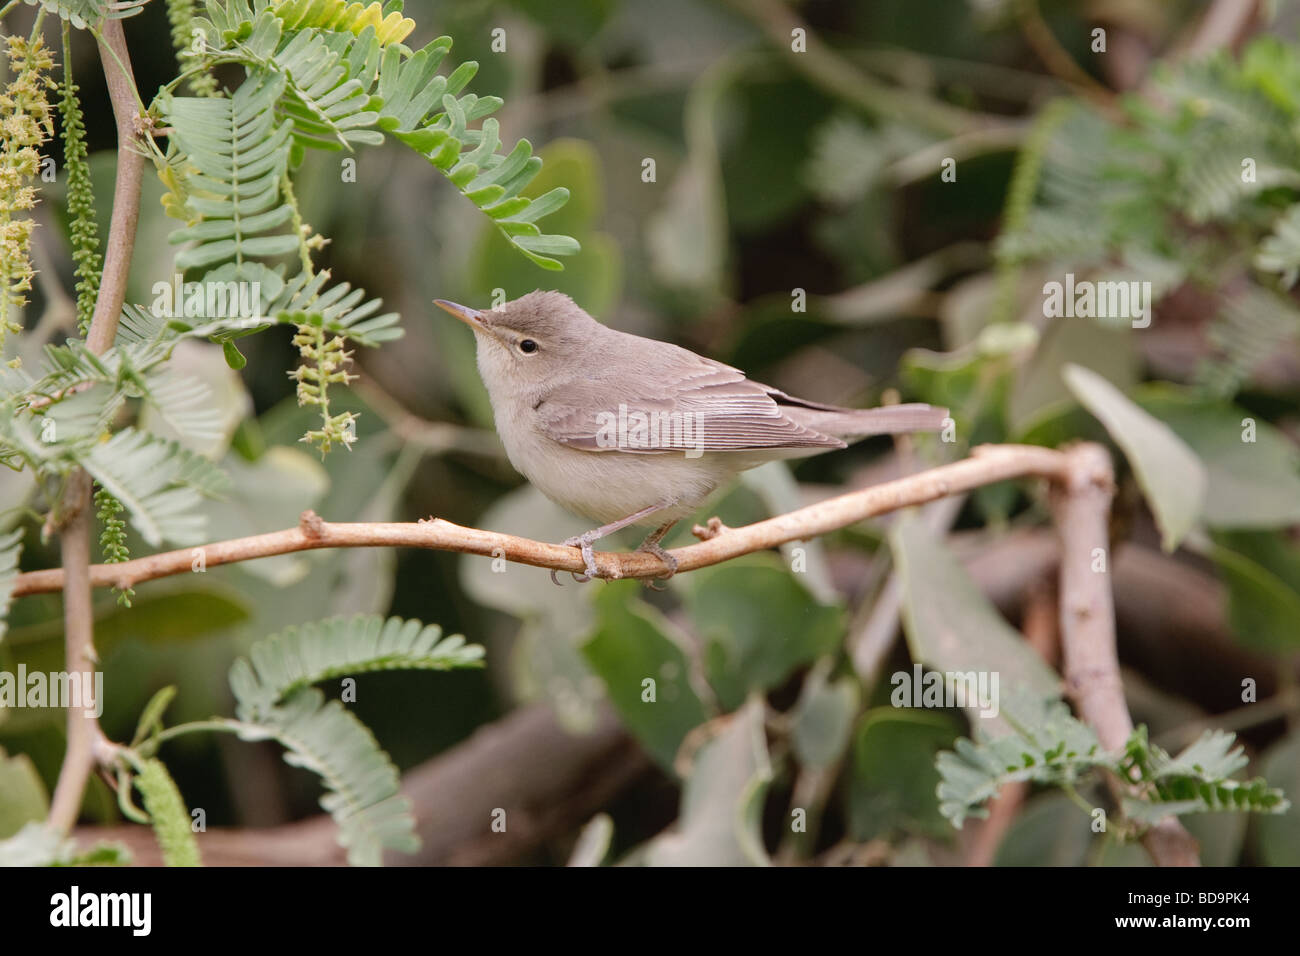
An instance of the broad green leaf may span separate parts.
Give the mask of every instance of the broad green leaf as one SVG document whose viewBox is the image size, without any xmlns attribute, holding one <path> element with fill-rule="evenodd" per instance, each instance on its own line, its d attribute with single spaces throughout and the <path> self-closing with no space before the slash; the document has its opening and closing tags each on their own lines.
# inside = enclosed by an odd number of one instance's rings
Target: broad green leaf
<svg viewBox="0 0 1300 956">
<path fill-rule="evenodd" d="M 1100 421 L 1127 456 L 1161 531 L 1164 550 L 1173 552 L 1202 515 L 1206 497 L 1207 479 L 1204 466 L 1183 440 L 1169 427 L 1146 412 L 1101 376 L 1080 366 L 1067 365 L 1061 374 L 1072 393 Z"/>
<path fill-rule="evenodd" d="M 1254 853 L 1260 863 L 1271 866 L 1300 867 L 1300 800 L 1293 800 L 1291 806 L 1284 814 L 1260 817 L 1254 820 L 1251 841 Z M 1293 796 L 1300 793 L 1300 732 L 1292 731 L 1263 754 L 1260 764 L 1261 771 L 1266 778 Z"/>
<path fill-rule="evenodd" d="M 1204 516 L 1207 525 L 1218 528 L 1259 528 L 1287 526 L 1300 522 L 1300 453 L 1293 442 L 1271 424 L 1235 405 L 1203 399 L 1193 392 L 1158 383 L 1134 391 L 1134 398 L 1144 409 L 1169 426 L 1193 450 L 1204 464 L 1207 480 Z"/>
<path fill-rule="evenodd" d="M 849 790 L 849 828 L 855 839 L 867 840 L 899 830 L 944 835 L 952 831 L 940 812 L 936 789 L 939 783 L 939 774 L 935 767 L 935 754 L 953 743 L 961 729 L 949 714 L 908 708 L 879 707 L 867 712 L 858 724 L 854 737 L 852 766 Z"/>
<path fill-rule="evenodd" d="M 17 834 L 26 823 L 44 820 L 48 813 L 48 796 L 43 782 L 34 764 L 26 754 L 7 755 L 4 749 L 0 747 L 0 839 L 7 839 Z"/>
<path fill-rule="evenodd" d="M 1208 554 L 1218 565 L 1220 575 L 1228 589 L 1228 615 L 1233 631 L 1244 645 L 1276 653 L 1288 653 L 1300 647 L 1300 551 L 1279 532 L 1227 532 L 1216 535 Z"/>
<path fill-rule="evenodd" d="M 993 674 L 997 677 L 999 694 L 1004 702 L 1012 690 L 1026 691 L 1043 700 L 1059 695 L 1059 678 L 997 611 L 939 540 L 914 515 L 900 515 L 889 536 L 902 587 L 903 619 L 912 660 L 934 670 L 950 674 L 989 673 L 985 684 L 992 689 Z M 979 723 L 993 723 L 978 717 L 979 707 L 969 711 Z"/>
<path fill-rule="evenodd" d="M 695 757 L 684 787 L 680 817 L 673 829 L 655 838 L 645 850 L 645 860 L 651 866 L 733 866 L 769 864 L 760 828 L 762 801 L 773 775 L 764 734 L 764 702 L 756 696 L 727 718 L 719 734 L 702 746 Z"/>
<path fill-rule="evenodd" d="M 859 703 L 860 688 L 856 679 L 848 675 L 831 683 L 815 674 L 810 675 L 791 715 L 791 742 L 801 763 L 808 766 L 826 767 L 839 758 L 847 744 Z"/>
<path fill-rule="evenodd" d="M 762 499 L 771 516 L 782 515 L 798 509 L 805 504 L 799 485 L 786 462 L 774 461 L 742 473 L 741 481 Z M 813 596 L 821 603 L 830 604 L 839 601 L 839 594 L 832 581 L 823 543 L 819 537 L 804 541 L 789 542 L 780 546 L 781 553 L 791 570 L 801 575 L 801 580 Z"/>
<path fill-rule="evenodd" d="M 710 716 L 691 683 L 691 663 L 683 650 L 684 639 L 675 635 L 673 626 L 650 606 L 635 598 L 639 585 L 635 582 L 624 582 L 606 587 L 597 598 L 598 620 L 597 630 L 581 649 L 588 663 L 603 680 L 612 703 L 624 723 L 661 767 L 672 774 L 675 758 L 686 734 Z"/>
<path fill-rule="evenodd" d="M 818 603 L 791 572 L 771 555 L 752 555 L 691 573 L 685 603 L 704 647 L 705 672 L 724 710 L 735 709 L 752 690 L 767 691 L 779 685 L 797 668 L 831 651 L 843 637 L 843 613 L 838 607 Z"/>
<path fill-rule="evenodd" d="M 1046 409 L 1071 397 L 1062 379 L 1060 370 L 1068 363 L 1088 368 L 1122 389 L 1129 389 L 1139 381 L 1139 360 L 1133 330 L 1127 326 L 1110 326 L 1086 319 L 1058 318 L 1052 321 L 1029 361 L 1017 371 L 1015 385 L 1009 399 L 1009 419 L 1013 431 L 1021 429 Z"/>
</svg>

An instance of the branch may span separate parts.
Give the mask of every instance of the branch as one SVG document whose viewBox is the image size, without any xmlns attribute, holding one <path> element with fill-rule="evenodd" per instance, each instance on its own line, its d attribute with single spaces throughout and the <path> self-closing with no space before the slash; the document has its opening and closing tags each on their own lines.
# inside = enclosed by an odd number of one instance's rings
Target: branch
<svg viewBox="0 0 1300 956">
<path fill-rule="evenodd" d="M 96 354 L 105 352 L 114 342 L 126 291 L 138 219 L 144 156 L 134 147 L 139 117 L 135 87 L 121 22 L 107 19 L 103 24 L 99 50 L 118 131 L 117 165 L 113 207 L 104 270 L 86 344 Z M 91 503 L 91 479 L 80 468 L 69 477 L 59 510 L 58 525 L 60 529 L 63 570 L 59 572 L 64 595 L 65 665 L 68 671 L 91 672 L 95 663 L 90 573 Z M 76 822 L 86 783 L 104 739 L 96 718 L 86 712 L 91 708 L 77 707 L 67 709 L 67 747 L 51 805 L 49 824 L 64 833 Z"/>
<path fill-rule="evenodd" d="M 199 566 L 204 568 L 300 551 L 341 547 L 412 547 L 476 554 L 559 571 L 582 572 L 584 565 L 579 549 L 461 526 L 439 519 L 400 523 L 329 523 L 308 510 L 294 528 L 157 554 L 121 563 L 95 565 L 89 570 L 92 587 L 133 587 L 141 582 L 188 572 Z M 968 459 L 832 498 L 771 519 L 713 534 L 697 526 L 695 534 L 708 540 L 672 550 L 680 571 L 689 571 L 790 542 L 809 539 L 897 509 L 918 505 L 1008 479 L 1037 476 L 1065 483 L 1072 460 L 1070 454 L 1036 446 L 988 445 L 975 448 Z M 652 554 L 596 552 L 597 565 L 602 578 L 652 578 L 664 574 L 664 565 Z M 57 568 L 19 574 L 13 591 L 14 597 L 59 591 L 64 587 L 65 573 Z"/>
<path fill-rule="evenodd" d="M 109 19 L 102 24 L 99 48 L 117 131 L 117 163 L 112 211 L 100 287 L 87 340 L 88 347 L 97 354 L 106 351 L 114 342 L 125 298 L 138 221 L 142 181 L 146 157 L 138 143 L 141 121 L 134 79 L 121 21 Z"/>
<path fill-rule="evenodd" d="M 1109 508 L 1114 492 L 1113 473 L 1109 455 L 1099 445 L 1082 444 L 1063 454 L 1070 458 L 1067 481 L 1060 485 L 1055 514 L 1061 542 L 1060 593 L 1061 636 L 1066 684 L 1083 720 L 1095 730 L 1103 748 L 1113 752 L 1122 749 L 1133 729 L 1120 675 L 1116 642 L 1114 605 L 1108 570 L 1099 571 L 1095 553 L 1099 551 L 1104 570 L 1113 566 L 1108 529 Z M 1155 863 L 1161 866 L 1199 866 L 1197 842 L 1172 816 L 1149 828 L 1142 841 Z"/>
</svg>

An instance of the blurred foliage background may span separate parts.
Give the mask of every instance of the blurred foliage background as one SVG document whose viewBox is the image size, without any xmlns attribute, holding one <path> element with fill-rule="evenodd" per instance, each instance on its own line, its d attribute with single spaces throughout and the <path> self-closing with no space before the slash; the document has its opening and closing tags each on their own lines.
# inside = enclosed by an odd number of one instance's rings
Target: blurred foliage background
<svg viewBox="0 0 1300 956">
<path fill-rule="evenodd" d="M 1112 525 L 1121 653 L 1132 712 L 1171 750 L 1211 725 L 1240 731 L 1257 770 L 1293 797 L 1300 788 L 1300 542 L 1300 357 L 1294 281 L 1300 262 L 1300 66 L 1294 5 L 1273 4 L 1203 57 L 1205 2 L 812 0 L 790 8 L 765 0 L 410 1 L 414 45 L 448 33 L 456 61 L 478 60 L 477 93 L 503 96 L 502 133 L 531 139 L 546 164 L 530 196 L 563 184 L 573 197 L 546 225 L 583 245 L 558 274 L 530 264 L 416 155 L 393 147 L 308 156 L 296 187 L 307 222 L 332 239 L 320 263 L 402 313 L 405 338 L 357 356 L 358 384 L 334 400 L 360 412 L 357 446 L 322 458 L 297 441 L 313 418 L 293 397 L 291 329 L 247 339 L 247 368 L 230 372 L 217 346 L 185 344 L 176 359 L 220 393 L 229 424 L 217 455 L 235 480 L 235 493 L 208 506 L 217 538 L 288 527 L 306 507 L 333 521 L 446 520 L 554 541 L 586 528 L 522 483 L 500 453 L 468 330 L 434 313 L 433 297 L 483 306 L 539 288 L 559 288 L 608 324 L 696 349 L 796 395 L 848 405 L 878 404 L 888 392 L 953 408 L 960 442 L 874 440 L 811 461 L 756 470 L 706 511 L 732 526 L 959 456 L 981 441 L 1111 441 L 1122 477 Z M 230 712 L 225 672 L 251 641 L 291 624 L 357 611 L 419 618 L 488 647 L 484 672 L 362 675 L 354 709 L 403 770 L 475 741 L 474 730 L 543 701 L 569 735 L 601 733 L 612 707 L 629 772 L 592 807 L 580 775 L 568 792 L 583 816 L 606 812 L 577 845 L 585 857 L 655 862 L 1144 863 L 1142 852 L 1091 832 L 1088 818 L 1060 791 L 1020 792 L 999 820 L 957 831 L 939 813 L 933 755 L 970 731 L 963 712 L 891 708 L 889 674 L 926 664 L 1017 668 L 1026 654 L 1056 663 L 1054 542 L 1045 501 L 1030 483 L 993 486 L 954 502 L 678 577 L 660 594 L 630 583 L 551 586 L 545 571 L 432 551 L 318 551 L 142 584 L 129 611 L 100 593 L 95 637 L 106 677 L 105 733 L 129 739 L 143 704 L 162 685 L 178 685 L 171 722 Z M 273 826 L 316 813 L 317 781 L 281 764 L 274 749 L 190 736 L 163 751 L 187 802 L 205 809 L 209 826 Z M 1186 478 L 1157 461 L 1137 475 L 1061 375 L 1067 362 L 1097 372 L 1182 439 L 1203 465 L 1209 490 L 1194 514 L 1149 507 Z M 1041 286 L 1066 274 L 1151 280 L 1158 302 L 1151 327 L 1043 315 Z M 1300 864 L 1300 816 L 1188 816 L 1207 863 Z M 61 602 L 51 595 L 17 601 L 0 657 L 7 668 L 58 669 Z M 52 786 L 64 745 L 57 713 L 0 713 L 0 743 Z M 173 269 L 159 187 L 148 179 L 129 301 L 144 302 Z M 142 91 L 174 76 L 164 8 L 155 2 L 126 27 Z M 560 813 L 502 862 L 565 862 L 584 822 Z M 114 136 L 107 109 L 86 109 L 102 226 L 109 222 Z M 41 270 L 59 270 L 66 257 L 56 189 L 40 209 Z M 78 45 L 84 102 L 106 102 L 93 49 Z M 109 789 L 93 780 L 87 811 L 105 824 L 118 818 Z M 25 568 L 58 563 L 29 533 Z M 1176 553 L 1162 551 L 1171 523 L 1192 529 Z M 917 611 L 938 593 L 959 595 L 928 619 Z M 945 628 L 959 633 L 963 661 L 944 656 Z M 790 50 L 790 23 L 807 29 L 807 53 Z M 642 703 L 644 676 L 656 678 L 657 703 Z M 806 809 L 807 832 L 791 832 L 792 810 Z M 1242 680 L 1255 682 L 1259 703 L 1242 704 Z M 1256 180 L 1242 182 L 1241 157 L 1256 159 Z M 1244 418 L 1257 422 L 1257 442 L 1240 441 Z"/>
</svg>

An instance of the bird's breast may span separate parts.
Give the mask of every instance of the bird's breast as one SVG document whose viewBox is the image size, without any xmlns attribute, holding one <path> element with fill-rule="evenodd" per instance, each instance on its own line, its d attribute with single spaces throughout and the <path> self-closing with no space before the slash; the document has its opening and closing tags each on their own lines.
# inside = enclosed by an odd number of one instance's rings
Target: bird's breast
<svg viewBox="0 0 1300 956">
<path fill-rule="evenodd" d="M 497 415 L 497 429 L 512 465 L 547 497 L 574 513 L 605 523 L 614 521 L 659 502 L 673 501 L 674 507 L 646 519 L 643 524 L 658 524 L 670 517 L 682 517 L 694 510 L 704 499 L 738 470 L 726 455 L 705 454 L 692 459 L 683 454 L 639 454 L 616 451 L 586 451 L 558 443 L 530 425 L 525 414 Z"/>
</svg>

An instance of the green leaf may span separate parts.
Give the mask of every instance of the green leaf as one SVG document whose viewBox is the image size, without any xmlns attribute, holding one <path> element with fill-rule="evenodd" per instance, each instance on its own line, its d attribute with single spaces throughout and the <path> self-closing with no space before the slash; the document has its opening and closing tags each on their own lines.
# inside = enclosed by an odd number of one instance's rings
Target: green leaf
<svg viewBox="0 0 1300 956">
<path fill-rule="evenodd" d="M 939 835 L 948 832 L 936 795 L 940 775 L 935 766 L 935 754 L 951 744 L 960 731 L 952 716 L 941 713 L 881 706 L 866 713 L 858 724 L 855 736 L 849 792 L 849 828 L 855 839 L 866 840 L 888 834 L 897 829 Z"/>
<path fill-rule="evenodd" d="M 244 728 L 240 735 L 244 740 L 274 739 L 286 748 L 285 762 L 318 774 L 328 790 L 320 802 L 339 827 L 339 843 L 347 849 L 351 865 L 379 866 L 385 849 L 411 853 L 420 847 L 408 799 L 401 795 L 398 770 L 379 747 L 372 733 L 336 699 L 326 702 L 322 693 L 313 687 L 296 693 L 284 703 L 252 715 L 240 715 Z"/>
<path fill-rule="evenodd" d="M 113 2 L 106 0 L 25 0 L 30 5 L 37 5 L 69 22 L 75 27 L 83 30 L 93 26 L 98 26 L 104 19 L 121 19 L 130 17 L 140 13 L 147 0 L 120 0 Z"/>
<path fill-rule="evenodd" d="M 683 650 L 684 641 L 666 619 L 635 596 L 638 586 L 635 582 L 623 582 L 604 588 L 596 600 L 598 611 L 598 627 L 582 648 L 582 654 L 604 682 L 611 702 L 625 725 L 664 770 L 673 774 L 675 757 L 687 733 L 705 721 L 709 715 L 691 683 L 692 664 Z"/>
<path fill-rule="evenodd" d="M 941 779 L 937 790 L 941 811 L 959 830 L 967 816 L 986 817 L 988 812 L 982 808 L 1007 783 L 1024 781 L 1071 786 L 1095 767 L 1113 766 L 1113 762 L 1102 750 L 1094 732 L 1071 716 L 1063 702 L 1044 704 L 1043 719 L 1017 728 L 1010 734 L 973 743 L 965 737 L 956 741 L 954 752 L 940 753 L 935 764 Z"/>
<path fill-rule="evenodd" d="M 1127 456 L 1162 533 L 1162 541 L 1165 551 L 1173 551 L 1202 516 L 1206 495 L 1207 480 L 1203 464 L 1172 429 L 1146 412 L 1099 375 L 1079 366 L 1067 365 L 1062 376 L 1073 394 L 1100 421 Z"/>
<path fill-rule="evenodd" d="M 0 841 L 17 835 L 29 822 L 43 821 L 48 814 L 48 795 L 41 777 L 30 757 L 25 754 L 7 755 L 4 749 L 0 747 Z"/>
<path fill-rule="evenodd" d="M 1300 522 L 1300 456 L 1291 440 L 1276 428 L 1243 409 L 1227 403 L 1208 400 L 1191 391 L 1164 384 L 1155 384 L 1135 390 L 1133 398 L 1148 412 L 1169 426 L 1203 462 L 1208 485 L 1203 515 L 1207 524 L 1216 528 L 1261 528 L 1287 526 Z"/>
<path fill-rule="evenodd" d="M 1300 551 L 1286 539 L 1284 532 L 1238 532 L 1217 534 L 1209 551 L 1228 590 L 1228 616 L 1233 630 L 1243 645 L 1274 653 L 1288 654 L 1300 646 Z"/>
<path fill-rule="evenodd" d="M 902 615 L 912 660 L 946 674 L 989 674 L 988 685 L 1001 699 L 1001 709 L 1007 712 L 1007 692 L 1017 689 L 1045 700 L 1059 695 L 1059 678 L 990 603 L 951 554 L 914 514 L 900 515 L 890 532 L 890 541 L 902 587 Z M 975 719 L 985 707 L 970 706 L 968 711 Z"/>
<path fill-rule="evenodd" d="M 200 223 L 173 232 L 170 242 L 198 241 L 197 245 L 176 255 L 177 269 L 209 267 L 235 259 L 235 278 L 251 281 L 262 275 L 239 272 L 246 259 L 283 254 L 298 249 L 298 234 L 262 235 L 266 230 L 287 224 L 294 213 L 281 195 L 281 181 L 288 168 L 293 124 L 286 120 L 277 124 L 274 106 L 285 92 L 286 76 L 256 69 L 231 97 L 162 97 L 161 105 L 166 122 L 173 127 L 174 146 L 185 156 L 181 168 L 189 170 L 180 182 L 189 214 Z M 262 289 L 268 298 L 278 293 L 278 286 Z M 211 274 L 204 281 L 216 281 Z"/>
<path fill-rule="evenodd" d="M 1139 726 L 1129 738 L 1118 771 L 1124 778 L 1146 783 L 1140 798 L 1125 798 L 1125 814 L 1139 822 L 1152 823 L 1169 814 L 1240 811 L 1268 814 L 1283 814 L 1290 806 L 1281 790 L 1269 786 L 1263 778 L 1241 781 L 1231 780 L 1230 776 L 1247 765 L 1248 760 L 1233 733 L 1209 729 L 1175 758 L 1157 746 L 1149 743 L 1145 726 Z"/>
<path fill-rule="evenodd" d="M 814 671 L 809 677 L 791 714 L 791 742 L 801 765 L 826 768 L 839 758 L 848 742 L 859 704 L 860 688 L 856 679 L 847 676 L 830 683 Z"/>
<path fill-rule="evenodd" d="M 1109 326 L 1090 320 L 1061 317 L 1053 320 L 1044 333 L 1041 342 L 1024 365 L 1017 370 L 1015 386 L 1009 399 L 1009 417 L 1013 431 L 1021 430 L 1045 411 L 1063 402 L 1073 403 L 1061 376 L 1062 368 L 1069 362 L 1092 370 L 1120 388 L 1129 388 L 1139 381 L 1140 361 L 1136 346 L 1137 335 L 1129 325 Z"/>
<path fill-rule="evenodd" d="M 645 861 L 653 866 L 725 866 L 768 865 L 769 861 L 762 839 L 760 820 L 763 798 L 773 776 L 764 735 L 764 702 L 756 696 L 726 719 L 718 735 L 703 745 L 696 755 L 683 790 L 681 813 L 674 829 L 657 837 L 645 848 Z"/>
<path fill-rule="evenodd" d="M 167 708 L 175 697 L 178 689 L 174 686 L 165 686 L 157 691 L 142 711 L 131 746 L 136 747 L 145 740 L 162 730 L 162 718 Z"/>
<path fill-rule="evenodd" d="M 247 659 L 237 659 L 231 668 L 230 681 L 240 712 L 257 715 L 309 685 L 332 678 L 385 670 L 446 670 L 482 666 L 483 647 L 469 644 L 459 635 L 443 637 L 441 628 L 395 617 L 357 616 L 350 618 L 337 618 L 291 627 L 253 644 Z"/>
<path fill-rule="evenodd" d="M 1271 816 L 1264 816 L 1254 820 L 1251 841 L 1253 851 L 1259 862 L 1269 866 L 1300 866 L 1300 802 L 1293 801 L 1285 813 Z M 1261 757 L 1260 768 L 1265 777 L 1282 785 L 1290 793 L 1300 793 L 1300 732 L 1293 731 L 1269 748 Z"/>
<path fill-rule="evenodd" d="M 612 237 L 600 230 L 605 194 L 605 177 L 599 154 L 586 142 L 563 138 L 550 143 L 536 158 L 545 162 L 515 195 L 483 210 L 497 222 L 497 228 L 483 227 L 470 263 L 471 291 L 484 300 L 501 287 L 511 299 L 540 287 L 565 292 L 590 313 L 600 316 L 615 304 L 622 281 L 622 254 Z M 572 249 L 573 255 L 566 261 L 563 273 L 555 273 L 547 256 L 565 254 L 561 249 Z M 546 229 L 560 235 L 542 236 L 535 223 L 546 215 Z M 526 203 L 522 208 L 515 208 L 521 199 Z"/>
<path fill-rule="evenodd" d="M 704 569 L 690 575 L 685 603 L 703 645 L 705 673 L 717 693 L 720 706 L 727 711 L 740 705 L 751 690 L 768 691 L 785 681 L 796 668 L 830 652 L 842 640 L 844 624 L 841 608 L 818 603 L 780 561 L 769 555 L 754 555 Z"/>
<path fill-rule="evenodd" d="M 231 666 L 230 679 L 244 740 L 274 738 L 286 748 L 285 761 L 319 774 L 327 788 L 320 805 L 333 816 L 340 829 L 339 839 L 353 865 L 380 865 L 385 848 L 409 853 L 419 848 L 409 801 L 400 794 L 398 771 L 369 730 L 337 700 L 325 701 L 324 695 L 309 684 L 336 676 L 391 669 L 448 669 L 481 666 L 482 650 L 457 636 L 443 638 L 439 628 L 397 618 L 358 615 L 289 628 L 254 645 L 248 659 L 240 658 Z"/>
<path fill-rule="evenodd" d="M 171 442 L 160 441 L 147 434 L 126 427 L 107 442 L 95 446 L 83 461 L 84 466 L 96 481 L 127 508 L 134 526 L 148 543 L 156 547 L 166 540 L 186 545 L 201 540 L 204 534 L 204 519 L 196 511 L 202 493 L 216 493 L 225 487 L 225 477 L 216 467 Z"/>
<path fill-rule="evenodd" d="M 0 841 L 0 867 L 20 867 L 49 866 L 70 860 L 75 856 L 76 848 L 74 842 L 42 822 L 33 821 L 25 824 L 15 835 Z"/>
<path fill-rule="evenodd" d="M 0 536 L 0 641 L 4 638 L 7 628 L 7 617 L 14 587 L 20 570 L 19 563 L 23 538 L 22 528 Z"/>
</svg>

